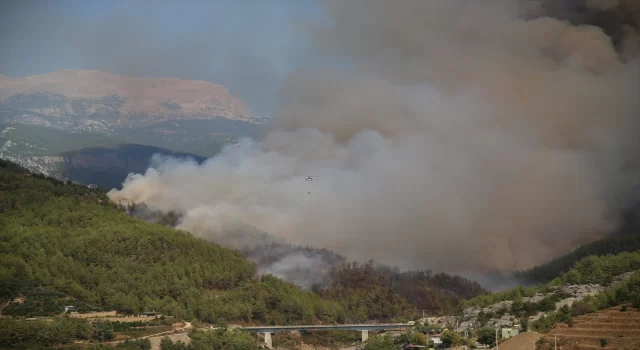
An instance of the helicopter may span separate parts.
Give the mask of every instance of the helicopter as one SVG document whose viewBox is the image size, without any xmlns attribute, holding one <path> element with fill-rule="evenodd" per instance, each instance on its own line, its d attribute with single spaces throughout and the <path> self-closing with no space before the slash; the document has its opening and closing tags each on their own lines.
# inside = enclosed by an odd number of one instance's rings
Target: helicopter
<svg viewBox="0 0 640 350">
<path fill-rule="evenodd" d="M 316 176 L 307 176 L 305 180 L 308 181 L 312 181 L 318 177 Z M 310 196 L 310 191 L 308 193 Z"/>
</svg>

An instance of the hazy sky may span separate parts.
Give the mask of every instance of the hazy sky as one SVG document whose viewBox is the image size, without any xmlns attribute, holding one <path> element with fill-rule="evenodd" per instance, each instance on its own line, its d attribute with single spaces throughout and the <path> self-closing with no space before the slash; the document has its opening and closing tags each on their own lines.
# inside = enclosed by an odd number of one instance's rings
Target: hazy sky
<svg viewBox="0 0 640 350">
<path fill-rule="evenodd" d="M 245 101 L 255 116 L 272 116 L 283 77 L 302 61 L 307 42 L 299 24 L 322 18 L 324 9 L 314 0 L 194 0 L 190 1 L 148 0 L 81 1 L 77 0 L 35 1 L 5 1 L 0 4 L 0 74 L 16 77 L 49 72 L 61 69 L 93 69 L 131 76 L 156 76 L 206 80 L 222 84 Z"/>
</svg>

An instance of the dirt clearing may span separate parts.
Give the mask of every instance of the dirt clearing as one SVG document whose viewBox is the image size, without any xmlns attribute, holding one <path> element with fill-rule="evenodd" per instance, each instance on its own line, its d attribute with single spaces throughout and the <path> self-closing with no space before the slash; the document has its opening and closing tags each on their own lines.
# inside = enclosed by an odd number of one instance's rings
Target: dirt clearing
<svg viewBox="0 0 640 350">
<path fill-rule="evenodd" d="M 498 346 L 499 350 L 535 350 L 537 341 L 541 336 L 541 334 L 534 332 L 524 332 L 517 335 L 502 342 Z"/>
</svg>

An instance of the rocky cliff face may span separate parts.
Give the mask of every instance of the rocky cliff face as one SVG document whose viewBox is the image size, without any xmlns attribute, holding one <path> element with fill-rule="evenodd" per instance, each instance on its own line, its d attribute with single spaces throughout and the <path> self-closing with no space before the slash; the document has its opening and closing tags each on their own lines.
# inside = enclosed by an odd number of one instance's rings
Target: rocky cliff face
<svg viewBox="0 0 640 350">
<path fill-rule="evenodd" d="M 102 72 L 82 70 L 62 70 L 51 73 L 20 78 L 0 77 L 0 102 L 6 108 L 32 112 L 38 115 L 78 121 L 85 119 L 105 121 L 120 125 L 137 125 L 179 119 L 211 119 L 220 116 L 230 119 L 252 121 L 244 102 L 229 93 L 225 87 L 210 82 L 164 78 L 138 78 L 124 77 Z"/>
</svg>

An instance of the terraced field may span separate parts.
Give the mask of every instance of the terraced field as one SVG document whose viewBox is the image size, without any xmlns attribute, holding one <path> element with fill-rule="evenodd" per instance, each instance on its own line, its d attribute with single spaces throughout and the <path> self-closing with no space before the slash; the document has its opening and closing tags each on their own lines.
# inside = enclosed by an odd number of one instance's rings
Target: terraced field
<svg viewBox="0 0 640 350">
<path fill-rule="evenodd" d="M 582 316 L 574 317 L 573 327 L 570 327 L 565 323 L 555 325 L 553 329 L 545 335 L 546 342 L 539 349 L 553 349 L 554 345 L 554 337 L 556 337 L 558 348 L 567 350 L 590 349 L 640 349 L 640 310 L 628 307 L 626 312 L 620 311 L 621 307 L 618 306 Z M 606 339 L 606 345 L 602 346 L 601 339 Z"/>
</svg>

